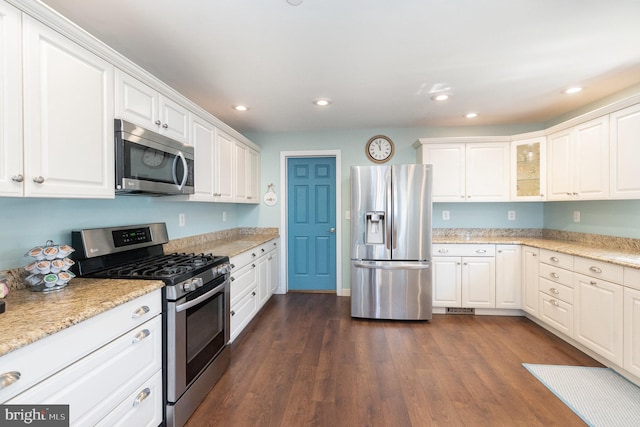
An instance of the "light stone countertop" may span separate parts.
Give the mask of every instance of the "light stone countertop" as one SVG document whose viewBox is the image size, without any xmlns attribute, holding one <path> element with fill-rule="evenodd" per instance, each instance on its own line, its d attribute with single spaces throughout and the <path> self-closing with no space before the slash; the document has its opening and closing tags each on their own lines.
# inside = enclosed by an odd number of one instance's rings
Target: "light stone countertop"
<svg viewBox="0 0 640 427">
<path fill-rule="evenodd" d="M 549 238 L 537 237 L 497 236 L 472 236 L 468 238 L 460 236 L 433 236 L 433 244 L 460 244 L 464 243 L 471 244 L 517 244 L 530 246 L 554 251 L 624 266 L 627 267 L 640 269 L 640 252 L 631 250 L 617 250 L 610 247 L 589 245 L 580 243 Z"/>
<path fill-rule="evenodd" d="M 52 293 L 34 292 L 28 289 L 13 289 L 5 299 L 6 311 L 0 315 L 0 356 L 4 355 L 102 313 L 141 296 L 163 287 L 164 282 L 157 280 L 101 279 L 73 278 L 65 288 Z"/>
<path fill-rule="evenodd" d="M 241 253 L 252 249 L 279 236 L 278 228 L 240 228 L 221 232 L 216 232 L 174 240 L 163 246 L 165 253 L 185 252 L 190 253 L 201 253 L 232 257 Z"/>
</svg>

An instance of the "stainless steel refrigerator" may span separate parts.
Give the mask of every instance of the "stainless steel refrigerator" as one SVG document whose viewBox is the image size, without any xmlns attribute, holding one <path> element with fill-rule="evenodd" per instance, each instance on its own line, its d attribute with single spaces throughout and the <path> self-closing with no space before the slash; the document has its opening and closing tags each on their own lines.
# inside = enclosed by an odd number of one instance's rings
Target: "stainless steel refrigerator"
<svg viewBox="0 0 640 427">
<path fill-rule="evenodd" d="M 351 166 L 351 317 L 382 319 L 427 320 L 432 319 L 432 272 L 431 268 L 432 226 L 432 204 L 431 199 L 432 165 L 411 164 L 407 165 L 373 166 Z"/>
</svg>

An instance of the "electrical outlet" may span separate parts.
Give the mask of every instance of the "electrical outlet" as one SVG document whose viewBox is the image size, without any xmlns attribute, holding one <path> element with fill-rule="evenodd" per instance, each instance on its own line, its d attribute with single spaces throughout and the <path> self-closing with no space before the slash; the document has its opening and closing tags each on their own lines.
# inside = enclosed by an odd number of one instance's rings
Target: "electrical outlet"
<svg viewBox="0 0 640 427">
<path fill-rule="evenodd" d="M 186 223 L 185 216 L 185 214 L 183 213 L 179 213 L 178 219 L 179 225 L 179 227 L 184 227 Z"/>
<path fill-rule="evenodd" d="M 227 221 L 227 213 L 228 212 L 224 211 L 222 213 L 222 221 L 225 222 Z"/>
<path fill-rule="evenodd" d="M 508 211 L 508 220 L 513 221 L 517 220 L 516 219 L 516 212 L 512 210 Z"/>
<path fill-rule="evenodd" d="M 345 213 L 345 220 L 350 220 L 350 210 L 346 210 Z"/>
<path fill-rule="evenodd" d="M 445 222 L 446 221 L 450 220 L 450 211 L 446 210 L 443 210 L 442 213 L 442 218 Z"/>
<path fill-rule="evenodd" d="M 579 223 L 581 219 L 580 218 L 580 211 L 574 211 L 573 214 L 573 222 L 578 223 Z"/>
</svg>

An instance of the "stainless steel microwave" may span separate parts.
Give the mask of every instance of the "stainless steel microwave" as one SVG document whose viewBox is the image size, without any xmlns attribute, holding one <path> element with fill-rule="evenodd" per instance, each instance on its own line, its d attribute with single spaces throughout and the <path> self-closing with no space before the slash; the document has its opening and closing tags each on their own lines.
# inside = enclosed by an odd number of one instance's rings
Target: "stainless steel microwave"
<svg viewBox="0 0 640 427">
<path fill-rule="evenodd" d="M 138 194 L 161 195 L 194 194 L 194 151 L 193 147 L 131 123 L 121 119 L 115 119 L 115 153 L 116 179 L 115 188 L 116 194 Z"/>
</svg>

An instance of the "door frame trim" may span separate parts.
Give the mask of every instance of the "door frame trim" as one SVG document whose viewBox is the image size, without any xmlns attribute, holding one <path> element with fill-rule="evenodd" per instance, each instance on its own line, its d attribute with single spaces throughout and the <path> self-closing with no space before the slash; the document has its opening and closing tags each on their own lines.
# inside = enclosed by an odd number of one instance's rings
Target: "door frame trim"
<svg viewBox="0 0 640 427">
<path fill-rule="evenodd" d="M 336 257 L 335 261 L 336 269 L 336 292 L 337 296 L 348 296 L 350 289 L 342 290 L 342 218 L 341 214 L 342 210 L 341 202 L 342 198 L 341 193 L 341 150 L 307 150 L 303 151 L 280 151 L 280 188 L 282 188 L 282 200 L 280 212 L 281 248 L 281 262 L 280 269 L 284 274 L 280 281 L 280 287 L 277 293 L 287 293 L 288 289 L 287 260 L 288 241 L 287 218 L 288 203 L 287 194 L 287 158 L 313 157 L 331 157 L 335 158 L 336 166 L 336 178 L 335 182 L 336 196 Z"/>
</svg>

